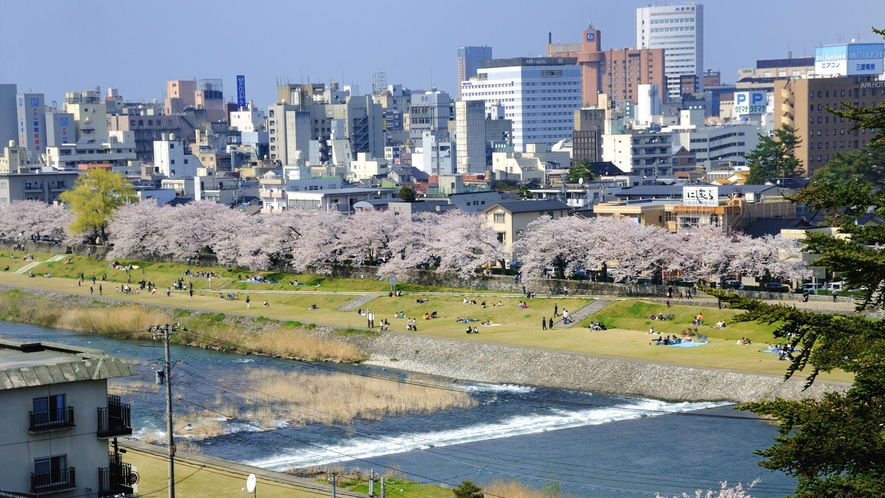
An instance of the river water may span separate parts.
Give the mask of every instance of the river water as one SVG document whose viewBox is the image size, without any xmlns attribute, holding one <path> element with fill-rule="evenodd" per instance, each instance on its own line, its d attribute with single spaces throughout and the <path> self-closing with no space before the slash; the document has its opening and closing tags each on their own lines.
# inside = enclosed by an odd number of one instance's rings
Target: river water
<svg viewBox="0 0 885 498">
<path fill-rule="evenodd" d="M 217 415 L 223 434 L 198 442 L 203 454 L 275 470 L 336 465 L 381 471 L 393 469 L 416 481 L 456 485 L 467 478 L 482 486 L 496 480 L 516 480 L 537 488 L 559 488 L 564 496 L 595 497 L 654 496 L 655 492 L 670 496 L 701 489 L 718 489 L 720 481 L 745 483 L 761 477 L 751 495 L 761 497 L 783 496 L 795 490 L 795 479 L 760 467 L 754 451 L 771 445 L 777 428 L 725 403 L 675 403 L 533 387 L 460 382 L 446 384 L 449 389 L 467 390 L 477 402 L 475 408 L 447 410 L 428 415 L 406 415 L 342 425 L 309 424 L 301 428 L 279 420 L 272 429 L 261 429 L 255 420 L 233 420 Z M 250 368 L 311 372 L 321 376 L 332 370 L 367 376 L 406 376 L 402 373 L 373 367 L 313 364 L 262 357 L 236 355 L 172 345 L 175 411 L 208 409 L 210 414 L 218 398 L 231 405 L 246 404 L 244 395 L 252 389 L 247 378 Z M 165 398 L 154 382 L 154 369 L 162 368 L 163 352 L 162 342 L 126 341 L 0 321 L 0 337 L 18 341 L 49 341 L 103 350 L 130 362 L 140 378 L 110 381 L 110 386 L 124 389 L 124 402 L 131 403 L 135 438 L 149 438 L 164 431 Z"/>
</svg>

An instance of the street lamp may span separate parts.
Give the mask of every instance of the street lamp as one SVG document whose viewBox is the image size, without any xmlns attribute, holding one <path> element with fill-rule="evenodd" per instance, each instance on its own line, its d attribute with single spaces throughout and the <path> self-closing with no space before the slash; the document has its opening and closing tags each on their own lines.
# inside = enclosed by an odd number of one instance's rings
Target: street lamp
<svg viewBox="0 0 885 498">
<path fill-rule="evenodd" d="M 154 341 L 160 339 L 164 341 L 165 359 L 165 363 L 163 371 L 157 373 L 157 384 L 165 383 L 166 387 L 167 448 L 168 452 L 168 494 L 169 498 L 175 498 L 174 483 L 174 456 L 176 449 L 174 444 L 172 410 L 171 369 L 169 343 L 171 334 L 180 330 L 187 331 L 180 323 L 170 324 L 166 323 L 161 325 L 154 325 L 148 328 Z"/>
</svg>

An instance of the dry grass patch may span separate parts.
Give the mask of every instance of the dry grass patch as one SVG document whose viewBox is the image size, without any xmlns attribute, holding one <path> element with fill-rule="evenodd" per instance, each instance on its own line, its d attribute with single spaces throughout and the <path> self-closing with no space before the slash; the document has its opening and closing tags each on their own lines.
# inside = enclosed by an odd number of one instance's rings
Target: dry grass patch
<svg viewBox="0 0 885 498">
<path fill-rule="evenodd" d="M 444 409 L 473 407 L 476 403 L 466 392 L 449 390 L 440 383 L 419 375 L 409 376 L 404 383 L 394 379 L 369 378 L 341 373 L 324 374 L 286 373 L 264 369 L 257 369 L 250 372 L 250 384 L 254 388 L 247 402 L 255 407 L 243 410 L 247 418 L 260 420 L 263 426 L 271 425 L 275 420 L 288 420 L 303 424 L 310 423 L 321 423 L 325 424 L 348 423 L 357 418 L 372 420 L 378 420 L 385 416 L 412 413 L 429 413 Z"/>
<path fill-rule="evenodd" d="M 490 496 L 498 496 L 510 498 L 543 498 L 558 497 L 565 498 L 572 495 L 563 495 L 559 490 L 558 483 L 555 481 L 551 483 L 543 490 L 534 489 L 521 483 L 514 481 L 495 480 L 482 490 Z"/>
</svg>

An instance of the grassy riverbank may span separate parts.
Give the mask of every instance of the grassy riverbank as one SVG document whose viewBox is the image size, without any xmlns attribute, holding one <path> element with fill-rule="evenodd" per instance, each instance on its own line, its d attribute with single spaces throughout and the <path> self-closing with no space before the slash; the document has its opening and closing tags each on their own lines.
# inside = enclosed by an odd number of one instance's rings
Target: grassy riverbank
<svg viewBox="0 0 885 498">
<path fill-rule="evenodd" d="M 222 313 L 204 313 L 171 308 L 162 308 L 123 303 L 117 303 L 85 297 L 51 293 L 31 293 L 18 290 L 8 290 L 0 294 L 0 320 L 4 320 L 109 336 L 118 339 L 151 339 L 150 326 L 167 323 L 179 323 L 188 330 L 173 335 L 172 342 L 230 352 L 258 354 L 319 361 L 359 362 L 364 357 L 355 346 L 336 340 L 323 338 L 309 332 L 316 327 L 293 321 L 282 321 L 258 317 L 254 318 L 226 315 Z"/>
</svg>

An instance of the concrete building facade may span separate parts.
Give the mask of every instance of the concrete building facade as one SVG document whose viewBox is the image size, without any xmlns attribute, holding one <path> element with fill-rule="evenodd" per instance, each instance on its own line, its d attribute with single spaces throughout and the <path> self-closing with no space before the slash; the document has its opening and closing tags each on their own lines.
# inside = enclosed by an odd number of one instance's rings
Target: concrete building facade
<svg viewBox="0 0 885 498">
<path fill-rule="evenodd" d="M 45 151 L 46 145 L 46 132 L 44 94 L 16 94 L 16 104 L 18 123 L 18 137 L 17 142 L 29 152 L 32 162 L 36 162 Z"/>
<path fill-rule="evenodd" d="M 675 101 L 681 96 L 683 82 L 681 77 L 685 75 L 694 77 L 697 82 L 696 87 L 701 88 L 704 69 L 704 26 L 703 5 L 696 3 L 686 3 L 682 4 L 640 7 L 636 12 L 636 48 L 664 48 L 664 70 L 666 78 L 665 88 L 670 102 Z"/>
<path fill-rule="evenodd" d="M 461 174 L 472 174 L 483 173 L 486 169 L 487 164 L 486 143 L 487 143 L 485 102 L 481 100 L 473 101 L 466 101 L 460 100 L 455 102 L 456 140 L 456 173 Z"/>
<path fill-rule="evenodd" d="M 468 101 L 485 100 L 487 113 L 493 113 L 500 104 L 504 107 L 505 118 L 512 120 L 512 144 L 517 151 L 523 151 L 528 143 L 541 143 L 551 147 L 559 141 L 571 137 L 573 128 L 573 112 L 581 108 L 582 90 L 581 70 L 577 65 L 577 58 L 542 57 L 538 58 L 520 58 L 485 61 L 476 78 L 462 83 L 462 99 Z"/>
<path fill-rule="evenodd" d="M 4 449 L 0 454 L 0 486 L 6 496 L 52 496 L 56 497 L 129 495 L 135 491 L 130 482 L 131 466 L 123 462 L 120 453 L 111 449 L 108 439 L 132 434 L 130 405 L 122 403 L 120 396 L 108 395 L 107 379 L 136 375 L 130 367 L 100 351 L 80 349 L 53 343 L 17 343 L 0 339 L 0 419 L 5 422 L 4 430 L 0 432 L 0 444 Z"/>
<path fill-rule="evenodd" d="M 774 111 L 774 128 L 778 129 L 785 124 L 795 128 L 800 142 L 795 149 L 795 155 L 801 162 L 806 173 L 810 175 L 827 164 L 837 152 L 849 153 L 866 147 L 867 143 L 876 136 L 876 132 L 868 129 L 852 130 L 853 122 L 833 115 L 827 111 L 827 107 L 843 109 L 846 102 L 864 108 L 869 108 L 885 102 L 885 82 L 871 76 L 839 77 L 778 80 L 775 84 Z"/>
<path fill-rule="evenodd" d="M 0 83 L 0 145 L 6 145 L 11 140 L 18 142 L 19 138 L 17 119 L 17 111 L 16 107 L 17 85 L 13 83 Z"/>
</svg>

